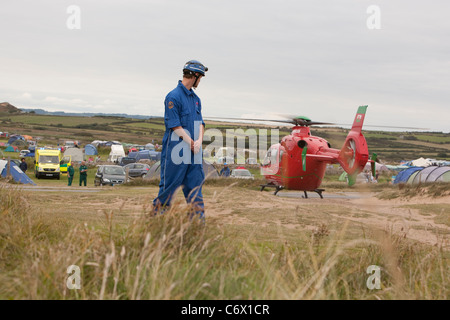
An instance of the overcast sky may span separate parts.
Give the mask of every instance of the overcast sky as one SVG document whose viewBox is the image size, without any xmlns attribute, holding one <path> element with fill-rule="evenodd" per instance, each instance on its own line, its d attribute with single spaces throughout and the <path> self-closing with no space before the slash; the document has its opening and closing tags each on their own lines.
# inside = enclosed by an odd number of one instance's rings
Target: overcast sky
<svg viewBox="0 0 450 320">
<path fill-rule="evenodd" d="M 164 96 L 177 85 L 184 63 L 191 59 L 201 60 L 209 69 L 196 92 L 202 100 L 204 117 L 240 117 L 273 118 L 278 114 L 305 115 L 316 121 L 352 123 L 358 105 L 369 105 L 365 124 L 416 127 L 424 127 L 434 131 L 450 132 L 450 0 L 419 1 L 415 0 L 328 0 L 314 1 L 172 0 L 84 1 L 78 0 L 2 1 L 0 15 L 0 102 L 7 101 L 19 108 L 40 108 L 50 111 L 120 113 L 162 116 Z M 67 13 L 70 4 L 80 7 L 80 29 L 70 29 L 77 21 L 72 11 Z M 379 20 L 376 12 L 368 9 L 372 4 L 379 8 Z"/>
</svg>

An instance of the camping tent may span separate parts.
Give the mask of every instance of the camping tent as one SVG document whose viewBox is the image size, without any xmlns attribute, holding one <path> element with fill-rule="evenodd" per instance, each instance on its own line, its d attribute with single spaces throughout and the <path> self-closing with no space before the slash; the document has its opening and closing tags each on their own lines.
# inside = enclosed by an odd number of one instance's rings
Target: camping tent
<svg viewBox="0 0 450 320">
<path fill-rule="evenodd" d="M 5 152 L 19 152 L 19 149 L 17 147 L 13 146 L 9 145 L 11 146 L 8 146 L 5 150 Z"/>
<path fill-rule="evenodd" d="M 32 136 L 27 135 L 23 135 L 23 138 L 26 140 L 32 140 L 33 139 Z"/>
<path fill-rule="evenodd" d="M 409 166 L 403 165 L 385 165 L 388 170 L 395 171 L 400 171 L 410 168 Z"/>
<path fill-rule="evenodd" d="M 9 146 L 10 145 L 17 140 L 20 140 L 25 141 L 25 138 L 23 136 L 19 135 L 14 135 L 10 136 L 10 137 L 8 141 Z"/>
<path fill-rule="evenodd" d="M 71 160 L 75 162 L 80 162 L 84 160 L 84 157 L 83 150 L 78 148 L 73 147 L 71 148 L 67 148 L 64 153 L 64 157 L 66 157 L 71 156 Z"/>
<path fill-rule="evenodd" d="M 138 153 L 137 151 L 133 152 L 129 152 L 127 156 L 131 158 L 136 158 Z"/>
<path fill-rule="evenodd" d="M 447 166 L 446 169 L 446 171 L 441 174 L 441 175 L 437 177 L 435 181 L 438 182 L 450 182 L 450 167 Z"/>
<path fill-rule="evenodd" d="M 439 167 L 434 170 L 431 172 L 429 174 L 425 181 L 426 182 L 445 181 L 450 181 L 449 177 L 450 179 L 450 167 L 448 166 L 442 166 L 444 167 Z M 440 178 L 441 178 L 441 180 L 437 180 Z"/>
<path fill-rule="evenodd" d="M 150 160 L 159 161 L 161 158 L 161 153 L 159 152 L 147 150 L 144 150 L 137 152 L 136 158 L 136 162 L 138 162 L 140 160 Z"/>
<path fill-rule="evenodd" d="M 411 166 L 422 167 L 427 167 L 432 165 L 432 160 L 430 159 L 424 159 L 422 156 L 421 158 L 411 161 Z"/>
<path fill-rule="evenodd" d="M 375 169 L 379 171 L 380 172 L 384 172 L 389 170 L 386 165 L 375 162 Z M 371 170 L 371 162 L 367 162 L 365 166 L 363 171 L 367 170 Z"/>
<path fill-rule="evenodd" d="M 355 182 L 356 184 L 367 183 L 369 182 L 369 178 L 371 177 L 371 173 L 368 177 L 364 171 L 357 174 Z M 348 173 L 344 171 L 340 176 L 338 179 L 338 181 L 348 181 Z"/>
<path fill-rule="evenodd" d="M 28 147 L 28 143 L 23 140 L 19 139 L 16 140 L 10 144 L 10 145 L 18 148 L 22 150 L 23 149 L 27 149 Z"/>
<path fill-rule="evenodd" d="M 393 183 L 395 184 L 400 183 L 407 183 L 411 175 L 418 171 L 422 170 L 424 168 L 422 167 L 411 167 L 398 173 Z"/>
<path fill-rule="evenodd" d="M 434 182 L 450 182 L 450 166 L 430 166 L 425 168 L 417 167 L 413 167 L 400 172 L 394 182 L 394 183 L 401 183 L 416 184 Z"/>
<path fill-rule="evenodd" d="M 418 173 L 414 179 L 413 182 L 413 184 L 417 184 L 426 182 L 427 178 L 428 178 L 429 174 L 438 168 L 437 166 L 429 166 L 418 172 Z"/>
<path fill-rule="evenodd" d="M 219 173 L 215 167 L 209 162 L 203 159 L 203 168 L 205 175 L 205 179 L 220 178 Z M 160 168 L 161 164 L 159 160 L 151 167 L 146 176 L 146 179 L 151 179 L 153 178 L 160 179 Z"/>
<path fill-rule="evenodd" d="M 87 144 L 85 147 L 85 155 L 89 156 L 92 155 L 98 155 L 98 152 L 96 147 L 92 144 Z"/>
<path fill-rule="evenodd" d="M 153 151 L 155 150 L 155 146 L 151 143 L 147 143 L 145 146 L 145 150 L 153 150 Z"/>
<path fill-rule="evenodd" d="M 10 161 L 11 169 L 10 167 L 10 172 L 13 179 L 17 182 L 25 184 L 29 184 L 36 185 L 16 164 L 14 162 Z M 7 165 L 8 161 L 4 160 L 0 160 L 0 172 L 1 176 L 6 177 L 7 175 Z"/>
</svg>

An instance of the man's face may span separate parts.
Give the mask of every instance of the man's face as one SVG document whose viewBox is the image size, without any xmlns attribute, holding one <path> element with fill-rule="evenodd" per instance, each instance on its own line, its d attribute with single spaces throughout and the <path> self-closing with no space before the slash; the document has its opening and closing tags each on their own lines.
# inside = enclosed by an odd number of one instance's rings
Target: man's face
<svg viewBox="0 0 450 320">
<path fill-rule="evenodd" d="M 194 86 L 192 87 L 197 88 L 200 82 L 203 77 L 202 75 L 198 74 L 197 75 L 199 76 L 197 81 L 196 82 L 194 77 Z"/>
</svg>

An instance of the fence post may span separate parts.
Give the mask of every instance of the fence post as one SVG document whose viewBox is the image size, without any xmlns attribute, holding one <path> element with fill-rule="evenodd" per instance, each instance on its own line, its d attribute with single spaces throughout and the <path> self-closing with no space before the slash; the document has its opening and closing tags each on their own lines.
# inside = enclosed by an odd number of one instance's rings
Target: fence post
<svg viewBox="0 0 450 320">
<path fill-rule="evenodd" d="M 7 168 L 7 172 L 6 177 L 7 179 L 11 178 L 11 158 L 12 157 L 8 156 Z"/>
</svg>

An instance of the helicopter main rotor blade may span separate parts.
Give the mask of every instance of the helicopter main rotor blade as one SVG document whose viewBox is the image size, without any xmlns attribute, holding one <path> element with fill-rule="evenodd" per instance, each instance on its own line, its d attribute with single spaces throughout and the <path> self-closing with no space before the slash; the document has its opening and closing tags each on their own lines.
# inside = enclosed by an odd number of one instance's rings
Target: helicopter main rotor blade
<svg viewBox="0 0 450 320">
<path fill-rule="evenodd" d="M 285 123 L 294 124 L 296 123 L 292 120 L 279 120 L 263 119 L 259 119 L 241 118 L 233 118 L 211 117 L 206 117 L 203 119 L 210 119 L 229 120 L 235 120 L 250 121 L 254 121 L 273 122 L 278 122 Z"/>
<path fill-rule="evenodd" d="M 306 121 L 302 119 L 278 120 L 280 119 L 260 119 L 240 118 L 229 118 L 209 117 L 205 117 L 204 119 L 208 120 L 209 119 L 230 120 L 251 121 L 273 122 L 286 123 L 294 125 L 308 126 L 315 125 L 335 125 L 332 123 L 324 122 Z"/>
<path fill-rule="evenodd" d="M 376 125 L 370 125 L 364 124 L 364 127 L 372 127 L 379 128 L 377 127 L 384 128 L 401 129 L 405 129 L 422 130 L 431 130 L 428 128 L 424 128 L 412 127 L 394 126 Z M 347 126 L 352 126 L 352 124 L 336 124 L 334 125 Z"/>
</svg>

